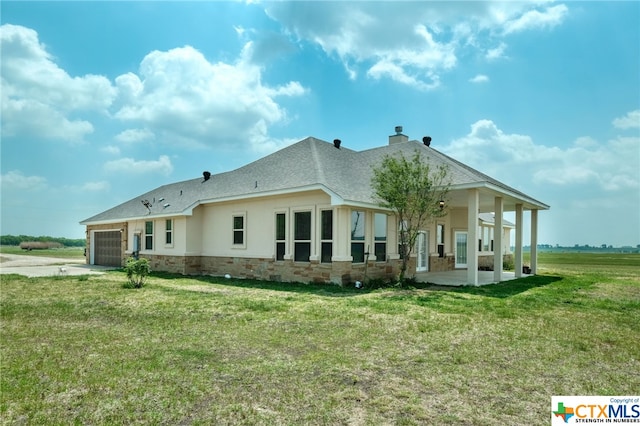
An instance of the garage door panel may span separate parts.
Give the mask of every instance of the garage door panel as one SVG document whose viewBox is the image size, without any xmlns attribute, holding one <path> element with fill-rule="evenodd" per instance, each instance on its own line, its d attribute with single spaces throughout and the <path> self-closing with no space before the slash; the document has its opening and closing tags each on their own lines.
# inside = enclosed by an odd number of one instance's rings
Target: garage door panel
<svg viewBox="0 0 640 426">
<path fill-rule="evenodd" d="M 94 262 L 96 265 L 111 266 L 121 266 L 121 235 L 120 231 L 105 231 L 103 232 L 96 232 L 94 235 Z"/>
</svg>

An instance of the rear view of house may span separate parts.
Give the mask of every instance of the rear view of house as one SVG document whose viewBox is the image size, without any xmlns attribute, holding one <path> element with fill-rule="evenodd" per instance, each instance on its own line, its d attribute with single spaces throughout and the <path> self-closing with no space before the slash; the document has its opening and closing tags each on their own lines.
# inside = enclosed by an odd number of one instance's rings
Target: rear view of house
<svg viewBox="0 0 640 426">
<path fill-rule="evenodd" d="M 205 172 L 198 178 L 162 186 L 81 222 L 87 229 L 87 263 L 121 266 L 130 255 L 149 258 L 153 270 L 189 274 L 225 275 L 268 280 L 335 283 L 342 284 L 368 278 L 391 278 L 399 273 L 398 223 L 391 211 L 380 208 L 371 191 L 372 171 L 386 155 L 412 157 L 416 150 L 433 165 L 447 164 L 452 182 L 446 214 L 421 230 L 410 266 L 409 275 L 423 272 L 467 269 L 468 284 L 478 284 L 478 268 L 494 270 L 495 281 L 501 281 L 504 257 L 513 256 L 517 276 L 522 270 L 522 217 L 525 210 L 531 213 L 532 273 L 536 268 L 537 212 L 548 206 L 437 151 L 427 142 L 411 140 L 398 128 L 387 145 L 363 151 L 352 151 L 336 140 L 332 143 L 310 137 L 233 171 L 217 174 Z M 515 211 L 516 224 L 508 223 L 502 218 L 505 211 Z M 515 229 L 515 253 L 510 253 L 509 235 Z"/>
</svg>

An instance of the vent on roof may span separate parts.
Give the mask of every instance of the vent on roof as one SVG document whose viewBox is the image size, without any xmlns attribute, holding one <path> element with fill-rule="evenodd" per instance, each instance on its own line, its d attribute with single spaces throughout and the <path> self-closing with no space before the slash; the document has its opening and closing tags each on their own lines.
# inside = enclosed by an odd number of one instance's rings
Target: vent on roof
<svg viewBox="0 0 640 426">
<path fill-rule="evenodd" d="M 335 148 L 340 149 L 341 141 L 340 139 L 334 139 L 333 143 Z"/>
<path fill-rule="evenodd" d="M 211 173 L 208 171 L 204 171 L 203 174 L 204 181 L 202 182 L 209 180 L 211 176 Z"/>
<path fill-rule="evenodd" d="M 395 130 L 396 134 L 401 134 L 403 131 L 403 127 L 401 126 L 395 126 Z"/>
<path fill-rule="evenodd" d="M 429 136 L 424 136 L 422 140 L 424 145 L 428 147 L 430 144 L 432 140 L 433 139 Z"/>
</svg>

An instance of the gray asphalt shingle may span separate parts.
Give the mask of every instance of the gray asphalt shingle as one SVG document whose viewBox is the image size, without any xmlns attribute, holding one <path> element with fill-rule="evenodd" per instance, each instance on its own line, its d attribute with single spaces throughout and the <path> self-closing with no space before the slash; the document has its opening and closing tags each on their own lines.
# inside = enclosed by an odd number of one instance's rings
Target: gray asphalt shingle
<svg viewBox="0 0 640 426">
<path fill-rule="evenodd" d="M 213 175 L 206 182 L 202 177 L 161 186 L 81 222 L 85 224 L 116 221 L 155 215 L 182 215 L 201 203 L 206 203 L 233 197 L 246 197 L 280 191 L 293 191 L 314 185 L 321 185 L 339 196 L 346 202 L 377 204 L 372 197 L 370 184 L 374 166 L 380 164 L 384 156 L 402 154 L 407 158 L 412 157 L 417 150 L 435 166 L 447 163 L 453 186 L 488 183 L 529 199 L 526 195 L 417 141 L 394 144 L 357 152 L 342 146 L 338 149 L 334 144 L 310 137 L 303 140 L 235 170 Z M 143 205 L 142 200 L 148 200 L 152 206 L 149 210 Z"/>
</svg>

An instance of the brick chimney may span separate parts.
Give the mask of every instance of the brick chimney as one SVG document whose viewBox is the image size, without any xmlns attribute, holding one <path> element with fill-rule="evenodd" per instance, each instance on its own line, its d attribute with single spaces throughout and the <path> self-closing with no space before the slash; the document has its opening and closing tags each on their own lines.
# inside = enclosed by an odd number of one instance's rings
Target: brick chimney
<svg viewBox="0 0 640 426">
<path fill-rule="evenodd" d="M 408 136 L 402 134 L 403 129 L 402 126 L 396 126 L 395 128 L 396 134 L 394 135 L 389 136 L 389 145 L 395 144 L 398 143 L 408 142 Z"/>
</svg>

